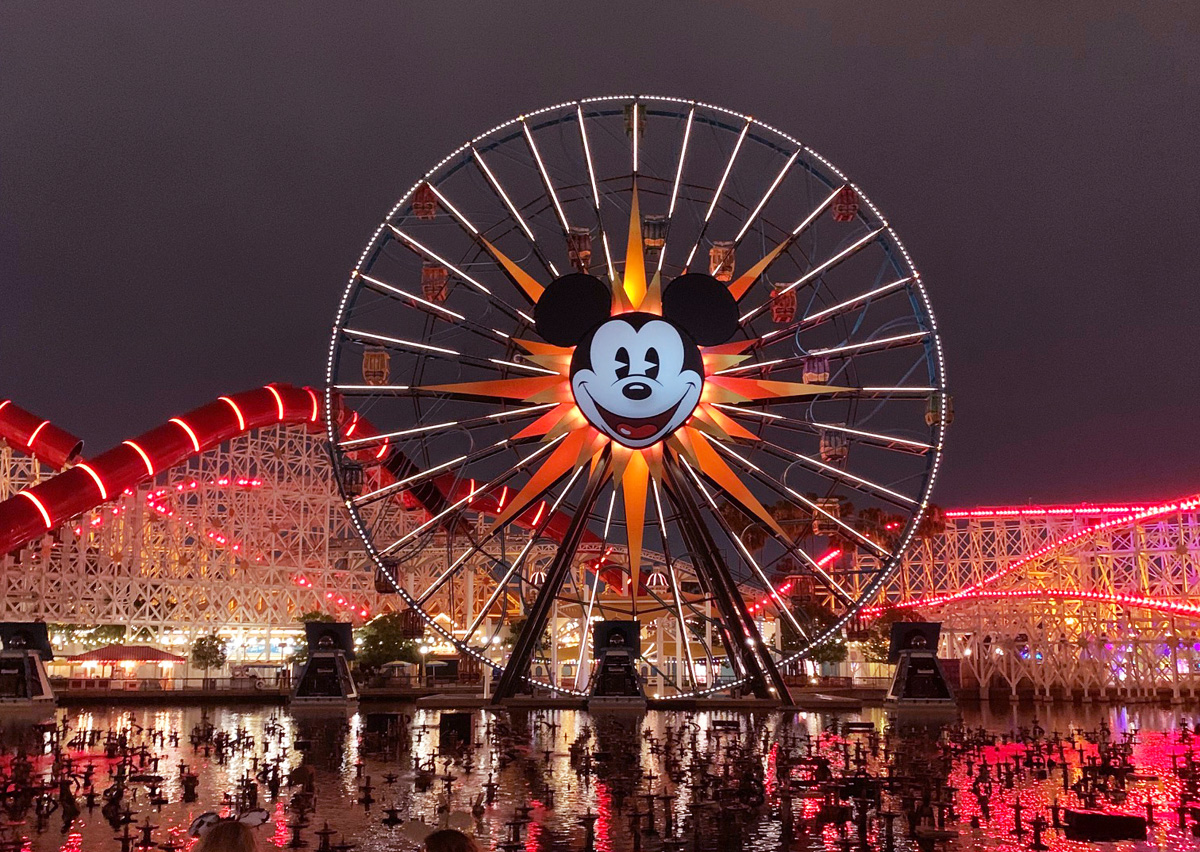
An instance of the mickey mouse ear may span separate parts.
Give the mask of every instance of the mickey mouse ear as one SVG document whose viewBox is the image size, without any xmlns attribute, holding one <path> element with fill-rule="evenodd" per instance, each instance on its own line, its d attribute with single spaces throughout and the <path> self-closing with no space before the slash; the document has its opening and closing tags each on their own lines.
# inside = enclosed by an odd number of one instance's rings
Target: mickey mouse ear
<svg viewBox="0 0 1200 852">
<path fill-rule="evenodd" d="M 662 302 L 663 316 L 688 332 L 699 345 L 710 346 L 721 344 L 731 339 L 738 329 L 739 320 L 736 301 L 726 286 L 709 275 L 698 273 L 688 273 L 673 280 L 663 293 Z"/>
<path fill-rule="evenodd" d="M 205 834 L 217 823 L 222 819 L 217 812 L 205 812 L 196 817 L 188 828 L 188 836 L 195 837 L 201 837 Z"/>
<path fill-rule="evenodd" d="M 239 815 L 237 821 L 249 827 L 256 827 L 261 825 L 268 821 L 270 815 L 267 810 L 260 808 L 255 808 Z"/>
<path fill-rule="evenodd" d="M 582 273 L 573 273 L 558 278 L 547 287 L 536 304 L 534 314 L 536 331 L 545 341 L 558 346 L 575 346 L 586 333 L 609 317 L 611 309 L 611 295 L 609 290 L 598 278 Z"/>
</svg>

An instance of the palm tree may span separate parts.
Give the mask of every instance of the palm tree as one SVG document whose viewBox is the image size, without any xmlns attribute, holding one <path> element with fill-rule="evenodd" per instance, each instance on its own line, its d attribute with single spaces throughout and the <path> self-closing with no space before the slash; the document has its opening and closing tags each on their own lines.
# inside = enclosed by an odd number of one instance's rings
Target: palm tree
<svg viewBox="0 0 1200 852">
<path fill-rule="evenodd" d="M 904 520 L 901 516 L 873 507 L 869 507 L 858 511 L 856 518 L 856 528 L 866 537 L 890 550 L 894 550 L 899 543 L 900 538 L 904 525 Z"/>
</svg>

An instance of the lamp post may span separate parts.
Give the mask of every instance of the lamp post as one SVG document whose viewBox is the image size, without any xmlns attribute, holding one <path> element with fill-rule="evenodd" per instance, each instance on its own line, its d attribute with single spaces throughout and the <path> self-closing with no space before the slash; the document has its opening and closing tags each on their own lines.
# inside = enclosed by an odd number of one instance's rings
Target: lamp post
<svg viewBox="0 0 1200 852">
<path fill-rule="evenodd" d="M 421 656 L 421 663 L 420 682 L 422 686 L 428 686 L 428 678 L 426 660 L 426 656 L 431 650 L 428 645 L 422 644 L 419 648 L 419 652 Z"/>
</svg>

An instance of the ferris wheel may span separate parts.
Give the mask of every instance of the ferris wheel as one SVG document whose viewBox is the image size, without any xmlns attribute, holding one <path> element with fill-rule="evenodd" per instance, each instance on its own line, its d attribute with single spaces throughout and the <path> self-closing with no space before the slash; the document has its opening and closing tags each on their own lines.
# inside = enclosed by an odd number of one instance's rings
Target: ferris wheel
<svg viewBox="0 0 1200 852">
<path fill-rule="evenodd" d="M 564 694 L 585 694 L 595 624 L 637 621 L 641 670 L 668 696 L 705 695 L 740 684 L 764 698 L 787 692 L 780 672 L 841 631 L 895 568 L 922 520 L 939 466 L 950 407 L 938 329 L 920 276 L 885 216 L 832 164 L 791 137 L 745 115 L 698 102 L 652 96 L 613 96 L 566 103 L 519 116 L 476 137 L 437 164 L 401 198 L 372 235 L 343 293 L 329 348 L 326 402 L 335 471 L 371 562 L 434 633 L 462 654 L 501 672 L 496 694 L 506 698 L 527 680 Z M 373 427 L 354 436 L 336 425 L 342 400 Z M 437 576 L 405 581 L 406 567 L 443 552 Z M 418 505 L 422 522 L 397 535 L 395 516 Z"/>
</svg>

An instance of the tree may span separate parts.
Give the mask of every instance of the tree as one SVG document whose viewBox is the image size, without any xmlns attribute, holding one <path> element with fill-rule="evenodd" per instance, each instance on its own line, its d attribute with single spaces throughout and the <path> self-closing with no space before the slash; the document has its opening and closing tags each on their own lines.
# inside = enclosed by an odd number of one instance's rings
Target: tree
<svg viewBox="0 0 1200 852">
<path fill-rule="evenodd" d="M 125 638 L 126 630 L 125 625 L 104 625 L 50 624 L 48 628 L 51 634 L 61 636 L 65 644 L 78 644 L 89 650 L 106 645 L 120 642 Z"/>
<path fill-rule="evenodd" d="M 402 613 L 393 612 L 378 616 L 358 630 L 358 639 L 356 643 L 356 662 L 361 669 L 372 670 L 392 661 L 401 661 L 413 663 L 421 663 L 417 640 L 406 636 L 404 626 Z"/>
<path fill-rule="evenodd" d="M 869 507 L 861 510 L 857 513 L 855 527 L 866 537 L 890 550 L 894 550 L 899 543 L 900 537 L 904 527 L 904 518 L 896 514 L 884 511 L 875 507 Z"/>
<path fill-rule="evenodd" d="M 332 623 L 336 621 L 336 617 L 321 611 L 311 611 L 300 614 L 296 620 L 301 623 L 312 622 Z"/>
<path fill-rule="evenodd" d="M 226 641 L 214 633 L 198 637 L 193 644 L 191 652 L 191 662 L 204 671 L 206 680 L 209 669 L 220 668 L 227 662 Z"/>
<path fill-rule="evenodd" d="M 863 656 L 867 661 L 878 663 L 887 663 L 890 643 L 891 625 L 896 622 L 915 621 L 923 620 L 919 614 L 911 610 L 886 609 L 875 618 L 867 629 L 867 635 L 862 644 Z"/>
<path fill-rule="evenodd" d="M 945 512 L 940 506 L 930 503 L 917 527 L 916 536 L 927 542 L 940 536 L 944 533 L 947 523 Z"/>
<path fill-rule="evenodd" d="M 335 617 L 321 611 L 310 611 L 301 614 L 297 617 L 296 621 L 302 624 L 309 622 L 331 623 L 336 621 Z M 287 659 L 289 663 L 303 663 L 307 662 L 309 653 L 307 642 L 303 642 L 296 647 Z"/>
<path fill-rule="evenodd" d="M 790 652 L 798 651 L 810 641 L 822 635 L 836 623 L 837 619 L 834 613 L 814 600 L 795 602 L 792 613 L 804 631 L 804 636 L 799 635 L 786 618 L 780 619 L 782 630 L 782 650 Z M 816 666 L 823 664 L 837 664 L 845 661 L 848 652 L 844 635 L 838 633 L 825 642 L 810 650 L 804 659 Z"/>
<path fill-rule="evenodd" d="M 527 615 L 515 616 L 509 621 L 507 638 L 503 640 L 506 647 L 514 646 L 518 638 L 525 628 L 528 621 Z M 539 636 L 534 644 L 533 651 L 535 655 L 543 654 L 550 649 L 547 639 L 547 632 L 544 630 L 541 636 Z"/>
</svg>

